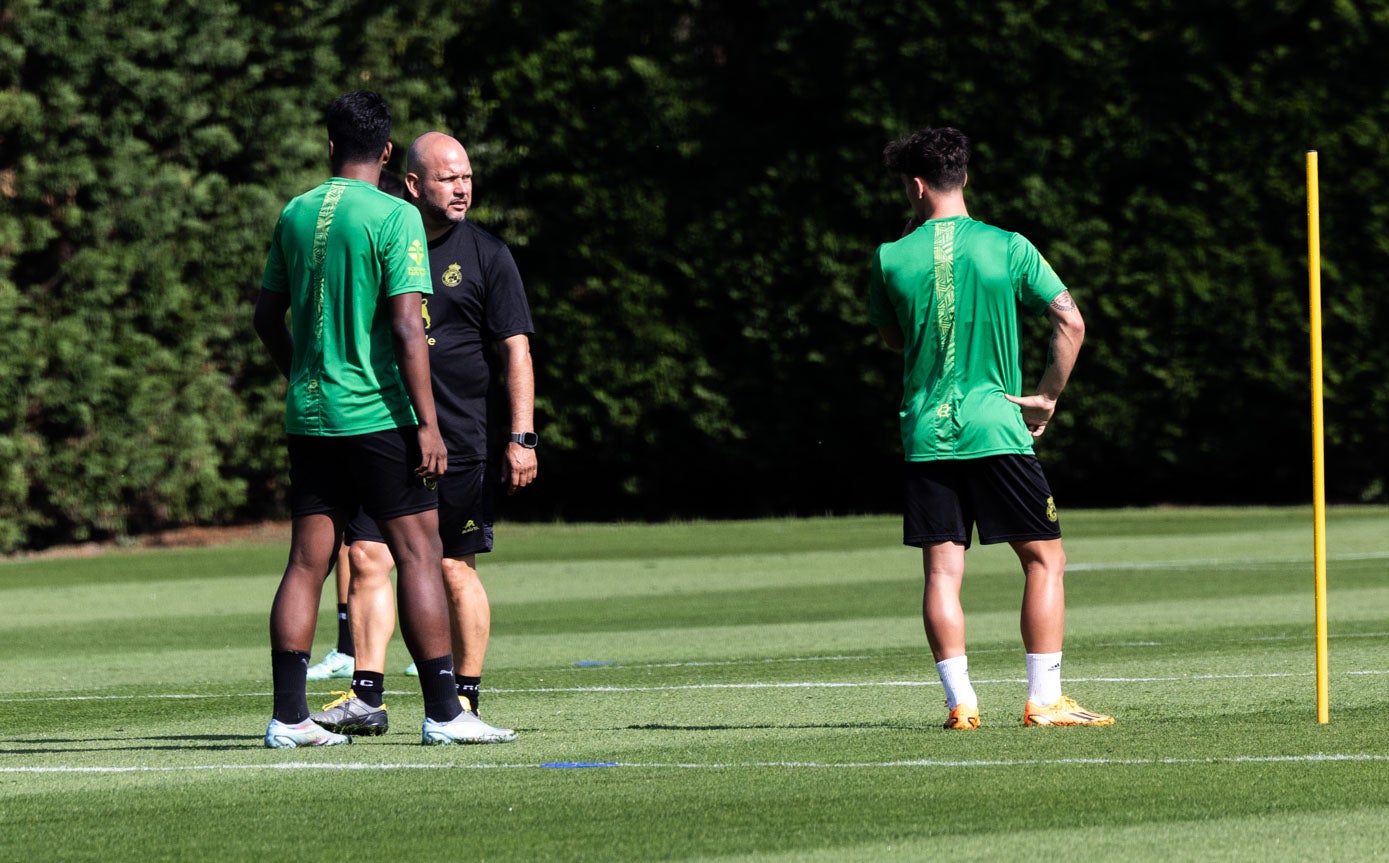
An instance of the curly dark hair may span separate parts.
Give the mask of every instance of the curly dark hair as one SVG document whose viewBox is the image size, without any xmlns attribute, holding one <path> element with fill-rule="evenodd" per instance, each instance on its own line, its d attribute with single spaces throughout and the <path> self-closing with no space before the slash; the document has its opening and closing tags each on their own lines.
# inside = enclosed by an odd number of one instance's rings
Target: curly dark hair
<svg viewBox="0 0 1389 863">
<path fill-rule="evenodd" d="M 327 111 L 326 122 L 329 140 L 334 144 L 333 165 L 374 161 L 379 158 L 390 138 L 391 130 L 390 110 L 384 98 L 374 91 L 358 90 L 345 94 L 334 101 Z"/>
<path fill-rule="evenodd" d="M 964 184 L 970 153 L 970 141 L 962 132 L 950 127 L 920 129 L 887 145 L 883 152 L 884 164 L 891 172 L 909 177 L 919 177 L 933 188 L 945 191 L 961 188 Z"/>
</svg>

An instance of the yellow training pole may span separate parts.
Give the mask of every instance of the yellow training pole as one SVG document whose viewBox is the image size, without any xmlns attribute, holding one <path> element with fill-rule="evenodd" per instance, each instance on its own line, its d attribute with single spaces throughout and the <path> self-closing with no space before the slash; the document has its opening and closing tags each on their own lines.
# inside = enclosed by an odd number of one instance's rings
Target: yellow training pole
<svg viewBox="0 0 1389 863">
<path fill-rule="evenodd" d="M 1329 688 L 1326 598 L 1326 534 L 1321 307 L 1318 168 L 1317 151 L 1309 150 L 1306 154 L 1308 219 L 1312 410 L 1315 601 L 1317 719 L 1322 725 L 1329 722 Z"/>
</svg>

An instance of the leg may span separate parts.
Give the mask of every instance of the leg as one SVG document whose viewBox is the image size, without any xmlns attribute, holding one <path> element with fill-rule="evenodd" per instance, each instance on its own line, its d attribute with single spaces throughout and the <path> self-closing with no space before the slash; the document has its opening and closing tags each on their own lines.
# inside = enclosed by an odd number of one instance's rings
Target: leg
<svg viewBox="0 0 1389 863">
<path fill-rule="evenodd" d="M 452 646 L 459 676 L 476 677 L 481 675 L 490 634 L 490 603 L 476 570 L 476 554 L 468 554 L 457 558 L 447 557 L 443 559 L 443 571 L 450 604 L 452 635 Z"/>
<path fill-rule="evenodd" d="M 1060 538 L 1011 543 L 1021 563 L 1026 579 L 1021 616 L 1021 630 L 1027 658 L 1029 696 L 1024 711 L 1024 724 L 1057 726 L 1080 725 L 1108 725 L 1114 722 L 1112 717 L 1085 709 L 1061 692 L 1061 659 L 1065 625 L 1064 586 L 1065 556 Z"/>
<path fill-rule="evenodd" d="M 428 511 L 381 521 L 380 526 L 385 536 L 398 573 L 397 593 L 402 634 L 412 657 L 417 663 L 448 655 L 450 651 L 450 628 L 442 575 L 442 548 L 437 526 L 438 522 L 437 511 Z"/>
<path fill-rule="evenodd" d="M 386 646 L 394 629 L 395 608 L 390 578 L 393 563 L 387 545 L 376 541 L 357 538 L 348 549 L 347 568 L 350 572 L 350 613 L 354 639 L 358 646 L 350 689 L 310 718 L 328 730 L 344 734 L 376 736 L 386 732 L 390 726 L 384 704 L 384 665 Z"/>
<path fill-rule="evenodd" d="M 925 578 L 923 597 L 923 623 L 934 658 L 938 662 L 965 654 L 965 622 L 960 596 L 964 570 L 964 544 L 952 542 L 939 542 L 926 545 L 923 550 Z"/>
<path fill-rule="evenodd" d="M 274 700 L 273 716 L 265 736 L 265 746 L 272 748 L 292 748 L 309 745 L 337 745 L 351 742 L 348 737 L 330 732 L 309 721 L 306 688 L 307 667 L 323 584 L 341 536 L 341 526 L 333 516 L 321 513 L 294 518 L 289 561 L 272 606 L 270 622 Z"/>
<path fill-rule="evenodd" d="M 358 670 L 384 673 L 387 646 L 395 628 L 395 603 L 390 576 L 394 561 L 386 544 L 372 541 L 358 540 L 349 547 L 352 573 L 349 604 L 353 635 L 356 646 L 356 666 Z"/>
<path fill-rule="evenodd" d="M 323 584 L 337 555 L 345 522 L 341 508 L 343 490 L 332 468 L 337 456 L 336 441 L 289 435 L 288 446 L 290 466 L 290 507 L 293 514 L 291 544 L 287 565 L 272 605 L 269 624 L 273 687 L 273 715 L 263 740 L 268 748 L 294 748 L 311 745 L 338 745 L 352 742 L 350 738 L 327 731 L 309 720 L 306 686 L 308 666 Z"/>
<path fill-rule="evenodd" d="M 352 571 L 350 560 L 350 547 L 341 545 L 336 557 L 337 614 L 338 626 L 336 645 L 317 663 L 308 669 L 307 679 L 314 681 L 351 678 L 354 670 L 354 659 L 356 651 L 350 620 L 349 594 Z"/>
<path fill-rule="evenodd" d="M 306 652 L 311 650 L 323 583 L 341 538 L 341 528 L 330 514 L 320 513 L 293 519 L 289 560 L 272 606 L 270 624 L 271 650 L 282 651 L 286 650 Z"/>
<path fill-rule="evenodd" d="M 343 546 L 338 551 L 336 578 L 338 623 L 337 652 L 347 656 L 355 656 L 355 645 L 351 628 L 348 602 L 352 572 L 349 547 Z"/>
<path fill-rule="evenodd" d="M 469 707 L 459 716 L 450 732 L 452 742 L 473 743 L 503 743 L 515 740 L 518 735 L 512 729 L 491 726 L 478 716 L 478 684 L 490 634 L 490 605 L 485 591 L 477 575 L 475 553 L 443 558 L 446 587 L 449 597 L 454 650 L 454 656 L 458 661 L 457 673 L 459 698 L 469 701 Z"/>
<path fill-rule="evenodd" d="M 923 596 L 923 621 L 945 694 L 948 716 L 944 725 L 945 729 L 970 730 L 979 727 L 978 699 L 969 679 L 967 658 L 965 652 L 965 623 L 960 598 L 964 569 L 964 544 L 954 542 L 938 542 L 923 546 L 925 581 Z"/>
<path fill-rule="evenodd" d="M 337 556 L 336 584 L 338 605 L 346 605 L 349 601 L 350 584 L 352 572 L 350 562 L 350 546 L 341 546 Z"/>
<path fill-rule="evenodd" d="M 1026 580 L 1022 605 L 1020 626 L 1024 646 L 1027 652 L 1036 654 L 1061 652 L 1064 639 L 1065 619 L 1064 590 L 1064 572 L 1066 560 L 1060 539 L 1019 542 L 1011 544 L 1021 563 Z"/>
</svg>

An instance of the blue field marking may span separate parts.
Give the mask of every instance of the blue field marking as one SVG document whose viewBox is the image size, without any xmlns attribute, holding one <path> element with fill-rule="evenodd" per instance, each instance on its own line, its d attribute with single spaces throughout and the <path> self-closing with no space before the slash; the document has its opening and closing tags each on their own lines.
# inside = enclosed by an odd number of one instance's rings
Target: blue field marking
<svg viewBox="0 0 1389 863">
<path fill-rule="evenodd" d="M 599 660 L 583 660 L 581 661 L 576 661 L 572 664 L 576 667 L 601 667 L 610 666 L 614 664 L 612 661 Z"/>
<path fill-rule="evenodd" d="M 619 762 L 568 761 L 563 761 L 559 762 L 548 762 L 539 764 L 540 768 L 563 769 L 590 768 L 604 768 L 619 767 Z"/>
</svg>

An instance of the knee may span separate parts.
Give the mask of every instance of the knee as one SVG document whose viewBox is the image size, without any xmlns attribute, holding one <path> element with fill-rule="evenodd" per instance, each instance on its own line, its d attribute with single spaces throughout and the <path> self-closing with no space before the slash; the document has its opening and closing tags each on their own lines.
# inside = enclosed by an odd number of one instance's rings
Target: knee
<svg viewBox="0 0 1389 863">
<path fill-rule="evenodd" d="M 1024 572 L 1028 581 L 1045 582 L 1059 584 L 1063 582 L 1065 570 L 1065 558 L 1063 554 L 1056 560 L 1040 560 L 1032 561 L 1024 566 Z"/>
<path fill-rule="evenodd" d="M 442 563 L 442 549 L 439 537 L 435 534 L 431 536 L 421 536 L 409 538 L 394 550 L 396 566 L 399 572 L 427 569 L 436 574 L 441 573 Z"/>
<path fill-rule="evenodd" d="M 349 552 L 351 565 L 354 573 L 376 578 L 388 574 L 394 563 L 388 546 L 383 543 L 371 542 L 357 542 L 351 546 Z"/>
</svg>

